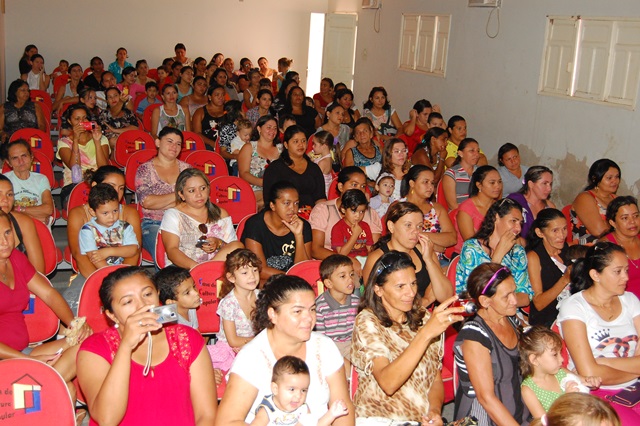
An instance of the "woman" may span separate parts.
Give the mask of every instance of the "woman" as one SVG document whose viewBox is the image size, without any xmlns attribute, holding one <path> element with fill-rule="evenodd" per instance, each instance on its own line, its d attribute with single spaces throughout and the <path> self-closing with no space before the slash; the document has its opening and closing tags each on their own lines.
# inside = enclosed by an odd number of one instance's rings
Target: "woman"
<svg viewBox="0 0 640 426">
<path fill-rule="evenodd" d="M 207 62 L 205 58 L 202 57 L 198 57 L 194 59 L 193 64 L 194 75 L 197 77 L 200 76 L 206 79 L 207 75 Z"/>
<path fill-rule="evenodd" d="M 259 119 L 253 131 L 250 144 L 245 144 L 241 149 L 238 155 L 238 167 L 239 177 L 251 184 L 257 199 L 258 209 L 260 209 L 264 206 L 263 193 L 263 177 L 267 165 L 279 158 L 282 148 L 276 137 L 278 133 L 278 127 L 277 122 L 273 116 L 265 115 Z"/>
<path fill-rule="evenodd" d="M 490 262 L 506 266 L 511 272 L 516 285 L 516 298 L 518 307 L 527 306 L 533 293 L 529 279 L 527 268 L 527 260 L 525 250 L 518 242 L 521 229 L 522 217 L 521 207 L 513 200 L 507 198 L 496 202 L 489 208 L 480 228 L 474 237 L 464 242 L 456 272 L 456 292 L 460 294 L 467 291 L 467 280 L 474 269 L 480 264 Z"/>
<path fill-rule="evenodd" d="M 320 85 L 320 92 L 313 95 L 314 107 L 319 115 L 324 118 L 325 112 L 328 105 L 333 102 L 333 93 L 334 85 L 333 80 L 326 77 L 322 79 Z"/>
<path fill-rule="evenodd" d="M 443 190 L 448 207 L 450 211 L 456 209 L 464 201 L 469 197 L 469 189 L 470 177 L 476 170 L 480 156 L 479 144 L 475 139 L 469 138 L 465 138 L 460 144 L 457 157 L 455 161 L 445 172 L 442 181 Z"/>
<path fill-rule="evenodd" d="M 14 208 L 28 216 L 40 221 L 48 225 L 52 222 L 52 216 L 54 212 L 54 204 L 51 192 L 50 184 L 48 178 L 40 173 L 32 172 L 31 168 L 33 161 L 33 155 L 31 149 L 31 145 L 23 139 L 18 139 L 4 146 L 6 154 L 3 155 L 4 159 L 12 170 L 3 174 L 13 183 L 14 197 L 16 200 Z"/>
<path fill-rule="evenodd" d="M 177 95 L 178 96 L 177 101 L 179 102 L 185 97 L 193 93 L 192 83 L 194 79 L 194 72 L 192 67 L 188 66 L 183 66 L 180 70 L 180 75 L 176 83 Z"/>
<path fill-rule="evenodd" d="M 333 103 L 340 104 L 343 108 L 345 112 L 342 123 L 347 125 L 351 128 L 355 127 L 355 122 L 360 119 L 360 114 L 358 110 L 353 108 L 353 100 L 354 98 L 353 93 L 350 89 L 346 88 L 338 89 L 336 87 Z"/>
<path fill-rule="evenodd" d="M 137 74 L 135 68 L 131 67 L 126 67 L 122 73 L 123 78 L 122 82 L 116 85 L 121 92 L 122 95 L 127 97 L 126 103 L 133 102 L 140 95 L 145 95 L 145 86 L 142 85 L 136 82 Z"/>
<path fill-rule="evenodd" d="M 566 243 L 567 227 L 567 222 L 562 212 L 556 209 L 551 208 L 542 210 L 532 225 L 532 229 L 527 239 L 527 254 L 528 272 L 531 284 L 533 295 L 529 318 L 529 324 L 534 325 L 541 324 L 550 328 L 556 319 L 558 314 L 557 304 L 567 292 L 570 281 L 571 267 L 567 265 L 567 261 L 565 253 L 568 247 Z"/>
<path fill-rule="evenodd" d="M 116 56 L 116 60 L 108 65 L 108 69 L 116 78 L 118 84 L 122 81 L 122 72 L 125 68 L 129 66 L 134 66 L 125 60 L 128 58 L 128 51 L 123 47 L 117 48 Z"/>
<path fill-rule="evenodd" d="M 371 172 L 377 168 L 373 166 L 365 168 L 369 178 L 373 180 L 377 178 L 382 172 L 392 176 L 395 181 L 394 191 L 392 194 L 392 199 L 399 199 L 401 196 L 401 187 L 404 176 L 409 169 L 411 164 L 408 158 L 408 150 L 404 140 L 397 138 L 392 138 L 385 141 L 382 153 L 381 171 L 372 177 Z"/>
<path fill-rule="evenodd" d="M 101 84 L 102 76 L 105 71 L 104 67 L 104 63 L 100 57 L 95 56 L 91 59 L 90 64 L 90 72 L 83 80 L 84 86 L 89 87 L 97 91 L 104 89 Z"/>
<path fill-rule="evenodd" d="M 342 153 L 343 157 L 343 166 L 351 166 L 364 167 L 376 164 L 381 164 L 382 156 L 380 149 L 374 139 L 374 128 L 370 119 L 366 117 L 361 117 L 356 123 L 353 129 L 352 136 L 353 143 L 350 141 L 346 143 Z"/>
<path fill-rule="evenodd" d="M 469 198 L 460 204 L 456 216 L 456 225 L 458 232 L 458 236 L 455 253 L 460 253 L 462 248 L 463 242 L 473 237 L 479 229 L 486 215 L 488 210 L 495 201 L 501 198 L 503 187 L 502 181 L 499 173 L 493 166 L 482 166 L 475 170 L 472 176 L 469 187 Z"/>
<path fill-rule="evenodd" d="M 224 87 L 216 84 L 211 86 L 207 90 L 208 103 L 204 106 L 198 109 L 194 114 L 191 123 L 191 129 L 202 137 L 208 150 L 215 151 L 216 143 L 219 136 L 219 130 L 218 121 L 224 116 L 225 91 Z"/>
<path fill-rule="evenodd" d="M 321 333 L 311 331 L 316 323 L 315 304 L 315 294 L 307 282 L 296 276 L 278 275 L 269 280 L 259 295 L 252 320 L 254 329 L 257 333 L 256 337 L 239 352 L 230 371 L 230 377 L 216 417 L 216 426 L 244 425 L 252 421 L 257 407 L 265 396 L 271 394 L 272 367 L 280 357 L 290 355 L 304 359 L 312 373 L 306 401 L 314 417 L 322 416 L 335 401 L 342 400 L 348 408 L 348 414 L 335 420 L 333 426 L 354 425 L 354 408 L 349 397 L 345 375 L 342 356 L 333 342 Z"/>
<path fill-rule="evenodd" d="M 277 71 L 274 69 L 269 68 L 269 64 L 268 60 L 264 57 L 260 57 L 258 60 L 259 72 L 261 77 L 263 78 L 267 78 L 273 81 L 275 75 L 277 75 Z"/>
<path fill-rule="evenodd" d="M 573 295 L 561 303 L 558 321 L 561 334 L 565 341 L 570 355 L 568 368 L 577 370 L 578 374 L 598 376 L 602 378 L 602 387 L 591 393 L 603 399 L 636 382 L 640 372 L 640 359 L 637 355 L 638 336 L 640 332 L 640 302 L 634 294 L 625 291 L 628 279 L 628 260 L 623 248 L 610 242 L 598 242 L 589 248 L 585 257 L 577 260 L 574 264 L 571 274 L 571 291 Z M 640 405 L 629 408 L 613 402 L 612 407 L 616 410 L 624 425 L 640 424 Z"/>
<path fill-rule="evenodd" d="M 52 107 L 52 111 L 57 112 L 59 117 L 62 108 L 65 104 L 78 102 L 78 94 L 84 85 L 81 80 L 83 73 L 82 67 L 79 64 L 75 63 L 69 66 L 69 81 L 64 86 L 60 87 L 55 95 L 54 101 Z"/>
<path fill-rule="evenodd" d="M 321 124 L 320 117 L 315 109 L 306 105 L 305 102 L 305 93 L 303 89 L 298 86 L 294 86 L 289 92 L 287 96 L 287 102 L 282 111 L 282 113 L 291 114 L 295 117 L 296 123 L 304 129 L 306 138 L 310 137 Z"/>
<path fill-rule="evenodd" d="M 284 131 L 284 146 L 279 159 L 271 163 L 264 172 L 263 183 L 264 194 L 270 194 L 271 187 L 283 180 L 293 185 L 301 196 L 299 202 L 301 212 L 306 212 L 306 219 L 315 204 L 326 199 L 323 173 L 317 164 L 313 163 L 305 153 L 307 142 L 303 128 L 297 125 L 291 125 Z M 273 200 L 265 197 L 265 205 Z"/>
<path fill-rule="evenodd" d="M 90 117 L 89 117 L 91 121 L 97 121 L 102 111 L 97 105 L 97 95 L 95 90 L 89 87 L 84 87 L 79 94 L 79 102 L 87 106 L 90 112 Z"/>
<path fill-rule="evenodd" d="M 162 232 L 162 239 L 168 259 L 171 263 L 189 270 L 200 263 L 210 260 L 225 260 L 228 253 L 243 246 L 238 242 L 231 218 L 226 210 L 222 209 L 211 202 L 210 197 L 210 184 L 208 179 L 202 171 L 190 167 L 181 172 L 176 181 L 175 188 L 175 199 L 176 207 L 168 209 L 164 214 L 160 228 Z"/>
<path fill-rule="evenodd" d="M 573 233 L 573 239 L 584 245 L 593 242 L 608 232 L 610 227 L 605 218 L 607 206 L 615 197 L 620 183 L 621 173 L 619 166 L 610 159 L 600 159 L 593 163 L 589 170 L 588 177 L 589 183 L 584 190 L 574 200 L 570 211 Z"/>
<path fill-rule="evenodd" d="M 458 419 L 468 416 L 476 416 L 479 425 L 487 426 L 496 424 L 505 425 L 528 425 L 529 412 L 521 397 L 518 342 L 520 325 L 515 316 L 517 308 L 516 293 L 516 284 L 508 268 L 496 263 L 486 263 L 476 267 L 469 278 L 468 286 L 469 294 L 478 308 L 478 312 L 463 325 L 454 344 L 454 354 L 458 372 L 459 386 L 456 394 L 454 419 Z"/>
<path fill-rule="evenodd" d="M 295 87 L 299 86 L 295 81 L 291 80 L 284 80 L 281 86 L 276 95 L 272 106 L 276 113 L 280 114 L 281 112 L 287 104 L 287 100 L 289 92 Z"/>
<path fill-rule="evenodd" d="M 229 81 L 227 71 L 223 68 L 218 68 L 213 71 L 209 81 L 209 86 L 214 86 L 214 84 L 221 86 L 225 89 L 225 100 L 238 100 L 239 96 L 236 87 L 233 82 Z"/>
<path fill-rule="evenodd" d="M 268 208 L 249 218 L 243 231 L 242 240 L 246 247 L 258 256 L 262 263 L 263 267 L 260 275 L 262 280 L 286 271 L 293 265 L 303 261 L 311 259 L 311 244 L 312 238 L 311 227 L 307 221 L 297 216 L 299 197 L 298 192 L 292 184 L 282 181 L 273 185 L 270 191 Z"/>
<path fill-rule="evenodd" d="M 638 210 L 637 200 L 631 196 L 621 196 L 613 200 L 607 208 L 606 217 L 608 222 L 611 226 L 611 231 L 601 239 L 617 244 L 624 248 L 627 255 L 629 268 L 628 271 L 629 279 L 626 290 L 640 297 L 640 241 L 639 237 L 640 227 L 640 216 Z"/>
<path fill-rule="evenodd" d="M 247 110 L 252 108 L 258 105 L 258 94 L 259 88 L 260 74 L 258 70 L 252 69 L 247 73 L 247 77 L 249 81 L 249 85 L 246 90 L 243 91 L 243 100 L 244 106 Z"/>
<path fill-rule="evenodd" d="M 464 319 L 459 313 L 463 311 L 464 307 L 446 308 L 457 299 L 453 296 L 429 313 L 421 306 L 418 294 L 415 267 L 408 255 L 397 251 L 391 251 L 381 256 L 374 266 L 374 272 L 370 275 L 354 326 L 352 346 L 352 362 L 359 376 L 357 390 L 354 397 L 357 417 L 381 417 L 388 419 L 410 421 L 442 425 L 441 412 L 444 396 L 441 372 L 443 337 L 444 331 L 453 323 Z M 429 252 L 433 247 L 428 243 L 424 245 Z"/>
<path fill-rule="evenodd" d="M 82 344 L 77 358 L 78 378 L 91 414 L 90 425 L 105 424 L 134 425 L 141 424 L 171 424 L 190 425 L 213 424 L 216 412 L 216 395 L 213 369 L 208 352 L 198 331 L 184 325 L 164 325 L 158 322 L 158 315 L 150 311 L 152 307 L 160 305 L 158 293 L 148 271 L 141 267 L 126 267 L 114 271 L 105 278 L 99 290 L 100 298 L 106 314 L 115 325 L 98 334 L 93 335 Z M 164 409 L 148 409 L 152 405 Z"/>
<path fill-rule="evenodd" d="M 0 143 L 6 143 L 15 131 L 24 128 L 34 128 L 46 132 L 46 120 L 42 109 L 39 102 L 33 102 L 30 98 L 30 91 L 27 83 L 23 80 L 18 79 L 12 82 L 9 86 L 7 100 L 4 104 L 0 106 Z"/>
<path fill-rule="evenodd" d="M 273 116 L 273 111 L 271 107 L 273 100 L 273 95 L 271 91 L 267 89 L 263 89 L 257 92 L 257 98 L 258 102 L 256 106 L 250 109 L 246 113 L 246 118 L 251 121 L 254 127 L 260 117 L 271 114 Z"/>
<path fill-rule="evenodd" d="M 222 67 L 222 65 L 225 59 L 224 55 L 221 53 L 218 53 L 214 54 L 210 62 L 216 65 L 216 67 Z"/>
<path fill-rule="evenodd" d="M 525 237 L 529 234 L 532 224 L 540 212 L 548 208 L 557 208 L 549 198 L 553 188 L 553 171 L 544 166 L 531 166 L 524 175 L 524 185 L 519 192 L 512 193 L 507 197 L 514 200 L 522 207 L 524 220 L 521 233 Z"/>
<path fill-rule="evenodd" d="M 31 44 L 25 47 L 22 57 L 19 61 L 19 65 L 20 79 L 26 82 L 27 75 L 31 70 L 32 65 L 30 59 L 31 56 L 38 53 L 38 49 L 35 45 Z"/>
<path fill-rule="evenodd" d="M 445 170 L 444 160 L 446 156 L 446 140 L 448 133 L 444 130 L 438 127 L 431 127 L 424 135 L 423 140 L 415 149 L 411 157 L 411 161 L 413 165 L 421 164 L 429 167 L 434 170 L 436 187 L 441 180 Z"/>
<path fill-rule="evenodd" d="M 33 220 L 22 212 L 13 211 L 15 198 L 12 183 L 5 175 L 0 175 L 0 208 L 8 217 L 11 221 L 14 247 L 28 257 L 28 261 L 33 265 L 38 272 L 44 273 L 45 265 L 43 252 Z"/>
<path fill-rule="evenodd" d="M 206 78 L 201 76 L 196 76 L 193 80 L 193 92 L 190 94 L 184 97 L 179 101 L 179 105 L 185 110 L 189 110 L 189 115 L 191 116 L 200 108 L 207 104 L 207 98 L 206 94 L 208 86 Z"/>
<path fill-rule="evenodd" d="M 182 106 L 178 105 L 178 91 L 175 85 L 165 85 L 162 89 L 161 96 L 163 100 L 163 105 L 153 110 L 151 117 L 151 134 L 156 140 L 160 132 L 163 128 L 168 127 L 176 128 L 182 131 L 191 131 L 191 117 L 187 108 L 185 111 Z"/>
<path fill-rule="evenodd" d="M 149 67 L 147 62 L 144 58 L 140 60 L 136 61 L 135 68 L 137 73 L 136 82 L 144 88 L 147 82 L 155 82 L 155 79 L 149 77 Z"/>
<path fill-rule="evenodd" d="M 73 187 L 82 180 L 82 174 L 87 170 L 94 170 L 109 163 L 110 142 L 102 133 L 100 126 L 96 124 L 95 128 L 89 131 L 85 125 L 89 122 L 90 112 L 85 105 L 78 103 L 68 108 L 67 121 L 71 128 L 71 133 L 67 136 L 58 139 L 56 157 L 63 162 L 63 170 L 64 186 L 61 191 L 62 205 L 66 207 L 66 200 Z"/>
<path fill-rule="evenodd" d="M 375 245 L 368 257 L 363 269 L 363 277 L 366 283 L 376 271 L 374 265 L 383 255 L 391 251 L 397 251 L 407 254 L 413 263 L 418 283 L 417 291 L 420 298 L 420 302 L 423 307 L 429 306 L 436 300 L 443 303 L 454 294 L 451 284 L 443 273 L 438 260 L 432 249 L 427 250 L 426 245 L 433 244 L 430 233 L 422 232 L 423 213 L 417 206 L 409 202 L 400 202 L 390 206 L 386 216 L 389 233 L 381 238 Z"/>
<path fill-rule="evenodd" d="M 435 188 L 434 175 L 433 171 L 426 166 L 419 165 L 412 166 L 402 180 L 400 202 L 409 202 L 414 204 L 422 211 L 423 215 L 422 231 L 428 233 L 430 240 L 434 243 L 435 251 L 439 253 L 444 252 L 446 248 L 454 245 L 457 239 L 455 229 L 444 207 L 438 203 L 432 200 Z"/>
<path fill-rule="evenodd" d="M 368 96 L 368 100 L 364 105 L 363 117 L 370 118 L 377 135 L 383 140 L 401 136 L 403 133 L 402 123 L 397 113 L 387 100 L 388 96 L 385 87 L 373 87 Z"/>
<path fill-rule="evenodd" d="M 190 165 L 177 159 L 181 151 L 183 136 L 180 130 L 170 127 L 166 127 L 160 131 L 155 143 L 157 150 L 157 156 L 140 166 L 136 172 L 135 183 L 137 200 L 142 209 L 142 244 L 155 260 L 155 250 L 157 235 L 165 210 L 176 206 L 175 184 L 179 174 L 184 170 L 190 167 Z"/>
<path fill-rule="evenodd" d="M 339 146 L 340 153 L 350 138 L 351 130 L 349 126 L 343 123 L 343 119 L 345 112 L 344 108 L 339 104 L 334 102 L 328 105 L 325 109 L 326 116 L 324 124 L 316 130 L 316 133 L 323 130 L 329 132 L 334 137 L 334 145 Z"/>
<path fill-rule="evenodd" d="M 428 118 L 433 110 L 432 104 L 427 99 L 421 99 L 414 104 L 412 109 L 409 114 L 411 118 L 403 124 L 403 132 L 406 137 L 405 140 L 408 146 L 409 152 L 413 153 L 418 145 L 422 142 L 424 136 L 429 129 Z M 439 107 L 436 106 L 435 112 L 439 112 Z"/>
<path fill-rule="evenodd" d="M 105 94 L 107 102 L 107 108 L 100 114 L 99 121 L 101 126 L 105 129 L 104 134 L 108 140 L 112 151 L 115 150 L 115 146 L 119 135 L 129 130 L 138 130 L 138 121 L 134 113 L 126 107 L 126 100 L 123 100 L 121 91 L 116 87 L 111 87 L 105 90 Z"/>
<path fill-rule="evenodd" d="M 499 165 L 498 170 L 502 178 L 503 184 L 503 191 L 505 196 L 520 191 L 523 187 L 523 179 L 529 167 L 521 166 L 519 149 L 513 144 L 509 143 L 505 143 L 499 148 L 498 155 L 498 161 Z"/>
<path fill-rule="evenodd" d="M 30 57 L 32 67 L 28 74 L 26 80 L 29 85 L 29 88 L 35 90 L 47 91 L 51 80 L 51 75 L 46 74 L 44 66 L 44 58 L 39 54 L 35 54 Z"/>
</svg>

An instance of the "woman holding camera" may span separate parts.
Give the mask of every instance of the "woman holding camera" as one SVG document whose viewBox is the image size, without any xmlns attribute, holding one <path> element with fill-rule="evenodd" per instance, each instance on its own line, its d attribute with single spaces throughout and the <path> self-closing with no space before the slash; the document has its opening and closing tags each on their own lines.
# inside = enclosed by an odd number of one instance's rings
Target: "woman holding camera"
<svg viewBox="0 0 640 426">
<path fill-rule="evenodd" d="M 80 348 L 77 359 L 78 378 L 91 414 L 91 425 L 104 424 L 134 425 L 149 424 L 209 425 L 213 424 L 217 408 L 214 374 L 209 354 L 198 331 L 184 325 L 164 325 L 158 321 L 159 315 L 149 310 L 160 305 L 158 291 L 147 270 L 143 268 L 130 266 L 113 271 L 104 280 L 98 292 L 106 314 L 115 325 L 85 340 Z"/>
</svg>

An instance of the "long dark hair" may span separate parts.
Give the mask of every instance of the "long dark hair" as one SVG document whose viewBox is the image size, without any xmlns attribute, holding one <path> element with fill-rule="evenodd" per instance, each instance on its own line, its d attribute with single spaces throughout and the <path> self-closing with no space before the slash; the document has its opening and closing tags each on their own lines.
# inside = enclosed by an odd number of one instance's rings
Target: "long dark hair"
<svg viewBox="0 0 640 426">
<path fill-rule="evenodd" d="M 428 147 L 428 153 L 430 158 L 431 148 L 432 150 L 431 141 L 433 138 L 437 139 L 447 131 L 439 127 L 431 127 L 425 134 L 422 139 L 421 143 L 415 148 L 414 153 L 423 148 Z"/>
<path fill-rule="evenodd" d="M 493 166 L 487 165 L 478 167 L 473 173 L 469 185 L 469 198 L 474 197 L 472 196 L 477 196 L 480 191 L 477 183 L 482 183 L 486 178 L 488 174 L 492 171 L 497 171 Z"/>
<path fill-rule="evenodd" d="M 621 177 L 621 170 L 619 166 L 614 161 L 604 158 L 606 159 L 600 159 L 593 163 L 589 170 L 588 177 L 588 184 L 584 190 L 586 191 L 594 189 L 602 180 L 609 169 L 612 168 L 616 169 Z"/>
<path fill-rule="evenodd" d="M 413 165 L 404 176 L 401 183 L 400 193 L 401 197 L 405 197 L 409 194 L 411 181 L 416 181 L 422 172 L 429 171 L 433 174 L 433 169 L 427 166 L 423 165 Z M 431 199 L 435 193 L 435 189 L 432 195 Z"/>
<path fill-rule="evenodd" d="M 533 250 L 542 243 L 542 239 L 535 233 L 536 229 L 542 230 L 547 228 L 550 222 L 557 219 L 566 219 L 562 212 L 560 210 L 552 208 L 547 208 L 540 211 L 532 224 L 528 235 L 526 236 L 527 240 L 527 245 L 526 247 L 527 251 Z"/>
<path fill-rule="evenodd" d="M 495 201 L 488 210 L 482 223 L 479 229 L 476 233 L 473 238 L 477 239 L 482 242 L 486 246 L 488 246 L 489 239 L 495 230 L 496 217 L 503 218 L 514 209 L 522 212 L 522 206 L 514 200 L 507 198 L 502 198 L 504 199 Z"/>
<path fill-rule="evenodd" d="M 193 177 L 198 177 L 202 179 L 209 190 L 211 190 L 210 182 L 206 175 L 201 170 L 194 168 L 187 168 L 180 173 L 176 181 L 175 188 L 175 197 L 177 205 L 186 202 L 181 198 L 180 193 L 184 190 L 187 180 Z M 207 209 L 207 219 L 208 223 L 213 223 L 218 221 L 221 216 L 221 208 L 212 203 L 210 197 L 206 201 L 205 205 Z"/>
<path fill-rule="evenodd" d="M 301 126 L 296 124 L 297 125 L 292 125 L 287 128 L 284 133 L 283 140 L 288 146 L 288 141 L 295 135 L 299 133 L 305 134 L 304 130 Z M 287 147 L 283 147 L 282 152 L 281 150 L 280 158 L 287 166 L 291 166 L 293 164 L 293 160 L 291 158 Z M 305 152 L 302 157 L 309 163 L 312 162 Z"/>
<path fill-rule="evenodd" d="M 391 108 L 387 92 L 385 88 L 381 86 L 377 86 L 372 88 L 370 92 L 366 102 L 363 105 L 365 109 L 369 109 L 373 108 L 373 103 L 371 99 L 376 94 L 374 93 L 381 92 L 385 97 L 385 103 L 383 107 L 384 110 L 388 110 Z"/>
<path fill-rule="evenodd" d="M 572 294 L 585 290 L 591 287 L 594 282 L 589 273 L 590 270 L 594 270 L 600 273 L 610 264 L 614 253 L 618 252 L 626 255 L 625 250 L 620 246 L 611 242 L 599 242 L 588 248 L 584 258 L 580 258 L 575 261 L 570 275 L 571 283 L 570 290 Z"/>
</svg>

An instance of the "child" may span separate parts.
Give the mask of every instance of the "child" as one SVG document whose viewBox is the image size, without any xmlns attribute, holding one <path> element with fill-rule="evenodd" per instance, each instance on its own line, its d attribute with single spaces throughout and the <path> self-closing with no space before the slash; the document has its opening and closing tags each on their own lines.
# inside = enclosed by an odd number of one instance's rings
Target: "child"
<svg viewBox="0 0 640 426">
<path fill-rule="evenodd" d="M 220 331 L 217 335 L 218 340 L 215 345 L 207 347 L 212 358 L 214 367 L 226 372 L 230 368 L 236 353 L 247 343 L 253 339 L 254 335 L 251 320 L 251 313 L 255 309 L 258 292 L 257 287 L 260 281 L 260 272 L 263 264 L 254 253 L 246 249 L 236 249 L 227 256 L 225 263 L 225 276 L 226 282 L 220 294 L 221 299 L 218 306 L 217 313 L 220 317 L 222 322 Z"/>
<path fill-rule="evenodd" d="M 311 157 L 314 163 L 316 163 L 320 168 L 323 174 L 325 185 L 325 192 L 328 196 L 330 186 L 335 176 L 333 167 L 334 161 L 341 157 L 335 152 L 334 138 L 332 134 L 324 130 L 317 133 L 313 136 L 313 151 Z"/>
<path fill-rule="evenodd" d="M 357 258 L 363 265 L 373 243 L 370 227 L 367 223 L 363 221 L 364 214 L 368 206 L 368 201 L 364 193 L 357 189 L 351 189 L 344 192 L 342 196 L 340 210 L 344 217 L 335 224 L 331 231 L 331 248 L 338 253 Z"/>
<path fill-rule="evenodd" d="M 237 161 L 236 159 L 242 146 L 247 143 L 250 143 L 251 139 L 251 135 L 253 127 L 251 121 L 241 118 L 236 121 L 237 132 L 236 136 L 230 143 L 230 147 L 231 155 L 235 157 L 230 162 L 230 166 L 235 173 L 233 175 L 238 176 L 237 167 Z"/>
<path fill-rule="evenodd" d="M 52 79 L 54 80 L 61 75 L 65 75 L 68 74 L 69 63 L 67 60 L 63 59 L 59 61 L 59 66 L 55 69 L 54 70 L 51 76 Z"/>
<path fill-rule="evenodd" d="M 196 288 L 195 283 L 188 270 L 174 265 L 169 265 L 155 274 L 154 281 L 159 292 L 160 301 L 164 304 L 176 304 L 178 312 L 178 323 L 189 326 L 197 330 L 199 327 L 196 310 L 201 304 L 200 294 Z"/>
<path fill-rule="evenodd" d="M 378 194 L 370 199 L 370 207 L 375 210 L 381 218 L 385 216 L 390 205 L 394 200 L 392 196 L 395 188 L 395 180 L 394 176 L 388 173 L 382 173 L 378 178 L 375 185 L 375 189 Z"/>
<path fill-rule="evenodd" d="M 589 392 L 587 386 L 595 388 L 599 387 L 601 381 L 600 377 L 581 377 L 574 374 L 562 367 L 562 339 L 557 333 L 541 325 L 537 325 L 524 332 L 520 339 L 519 346 L 521 371 L 524 378 L 522 385 L 522 399 L 529 409 L 534 418 L 540 418 L 548 411 L 552 403 L 562 394 L 572 392 Z"/>
<path fill-rule="evenodd" d="M 259 81 L 259 86 L 258 91 L 265 89 L 271 91 L 271 93 L 273 89 L 271 81 L 269 78 L 261 78 Z"/>
<path fill-rule="evenodd" d="M 316 298 L 316 323 L 315 330 L 324 334 L 333 340 L 345 359 L 345 370 L 350 376 L 350 359 L 351 339 L 356 316 L 358 311 L 359 297 L 354 293 L 355 285 L 355 274 L 352 261 L 349 257 L 338 254 L 333 254 L 324 259 L 320 266 L 320 275 L 326 290 Z"/>
<path fill-rule="evenodd" d="M 307 425 L 330 426 L 336 418 L 346 415 L 348 410 L 343 400 L 338 400 L 333 403 L 327 413 L 318 419 L 314 418 L 306 403 L 307 392 L 310 382 L 310 373 L 307 365 L 302 359 L 292 356 L 283 356 L 274 364 L 271 385 L 272 395 L 265 396 L 256 410 L 256 415 L 250 426 L 285 425 L 298 426 Z"/>
<path fill-rule="evenodd" d="M 160 91 L 166 84 L 173 84 L 170 78 L 169 77 L 169 68 L 165 65 L 163 65 L 157 68 L 158 80 L 158 89 L 156 90 Z"/>
<path fill-rule="evenodd" d="M 102 183 L 91 188 L 88 199 L 89 211 L 93 217 L 81 229 L 79 233 L 79 242 L 81 254 L 87 255 L 96 268 L 123 263 L 124 258 L 137 256 L 139 252 L 137 239 L 132 226 L 121 219 L 122 213 L 117 191 L 111 185 Z"/>
<path fill-rule="evenodd" d="M 159 89 L 158 84 L 152 81 L 150 81 L 145 84 L 145 89 L 146 97 L 140 101 L 136 109 L 136 114 L 141 118 L 142 118 L 147 107 L 156 104 L 163 104 L 157 97 Z"/>
<path fill-rule="evenodd" d="M 280 113 L 278 116 L 278 120 L 279 134 L 278 136 L 280 141 L 282 142 L 283 136 L 286 129 L 292 125 L 297 124 L 296 119 L 292 114 L 284 113 Z"/>
<path fill-rule="evenodd" d="M 438 112 L 433 112 L 429 114 L 427 122 L 429 128 L 436 127 L 442 128 L 443 130 L 447 130 L 447 126 L 443 119 L 443 116 Z"/>
<path fill-rule="evenodd" d="M 574 393 L 569 393 L 561 396 L 552 404 L 548 412 L 542 418 L 533 420 L 530 426 L 621 426 L 621 421 L 617 413 L 607 401 L 590 394 Z"/>
</svg>

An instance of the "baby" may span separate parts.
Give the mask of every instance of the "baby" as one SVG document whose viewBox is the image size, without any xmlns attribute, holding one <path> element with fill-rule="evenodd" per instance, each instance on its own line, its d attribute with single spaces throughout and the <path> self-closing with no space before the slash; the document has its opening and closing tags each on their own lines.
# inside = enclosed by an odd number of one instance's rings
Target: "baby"
<svg viewBox="0 0 640 426">
<path fill-rule="evenodd" d="M 236 164 L 237 162 L 236 158 L 240 150 L 244 144 L 249 143 L 251 139 L 252 129 L 253 127 L 251 121 L 243 118 L 239 118 L 236 123 L 237 131 L 236 137 L 230 142 L 229 152 L 235 157 L 230 162 L 230 167 L 235 170 L 237 168 Z"/>
</svg>

